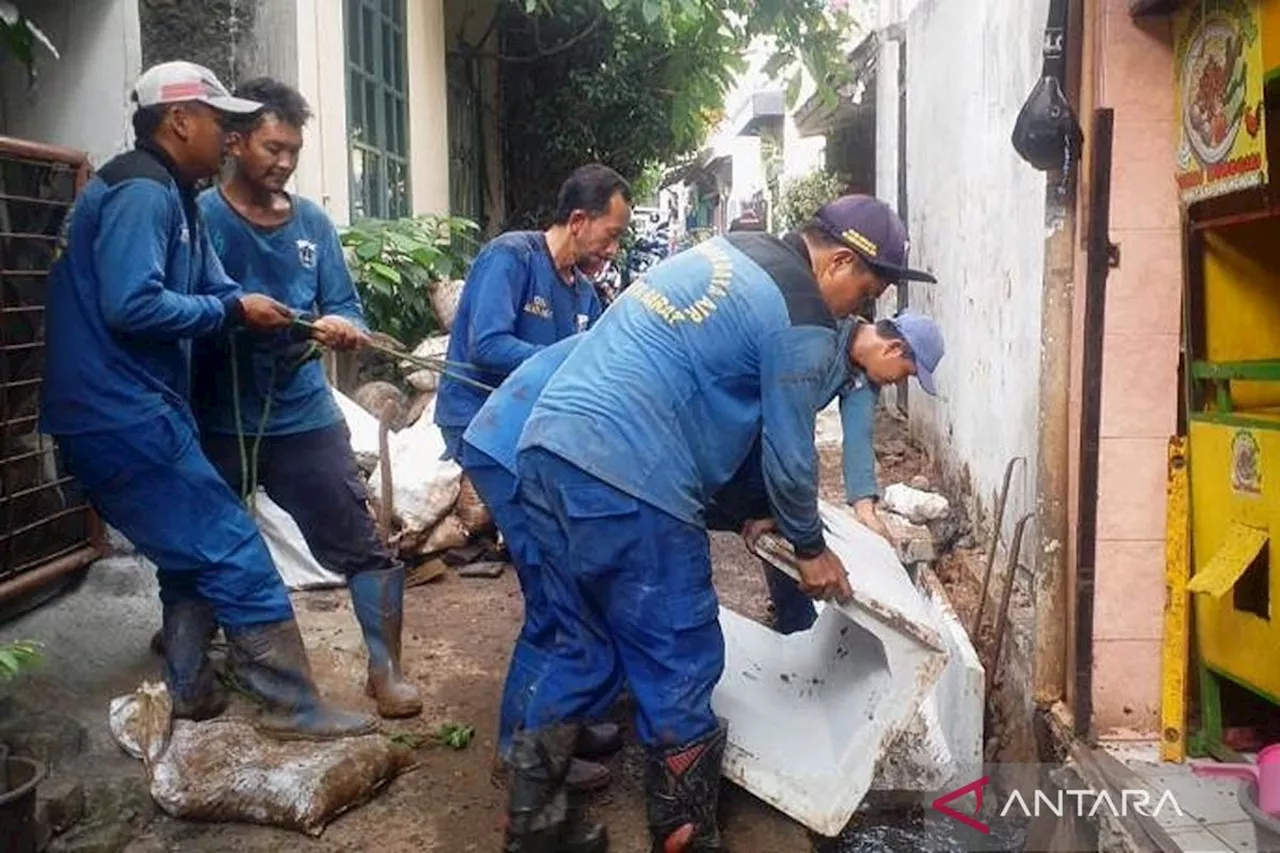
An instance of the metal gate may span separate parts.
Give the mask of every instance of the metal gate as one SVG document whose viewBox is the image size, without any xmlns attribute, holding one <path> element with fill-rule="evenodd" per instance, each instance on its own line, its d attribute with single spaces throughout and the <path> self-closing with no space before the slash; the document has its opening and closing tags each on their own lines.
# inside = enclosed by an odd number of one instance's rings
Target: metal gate
<svg viewBox="0 0 1280 853">
<path fill-rule="evenodd" d="M 35 593 L 101 555 L 99 527 L 80 490 L 64 470 L 53 440 L 39 431 L 39 404 L 44 355 L 44 315 L 49 270 L 56 256 L 60 231 L 77 192 L 91 171 L 83 153 L 0 136 L 0 605 Z"/>
</svg>

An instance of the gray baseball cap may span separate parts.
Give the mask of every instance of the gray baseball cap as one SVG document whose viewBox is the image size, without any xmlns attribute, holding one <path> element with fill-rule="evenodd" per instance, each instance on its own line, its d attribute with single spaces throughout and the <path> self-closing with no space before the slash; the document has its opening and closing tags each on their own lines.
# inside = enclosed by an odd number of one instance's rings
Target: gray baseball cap
<svg viewBox="0 0 1280 853">
<path fill-rule="evenodd" d="M 913 354 L 916 368 L 916 377 L 922 389 L 931 396 L 937 396 L 934 374 L 946 351 L 941 330 L 933 320 L 920 314 L 912 312 L 904 312 L 890 319 L 898 329 Z"/>
<path fill-rule="evenodd" d="M 139 107 L 150 107 L 158 105 L 197 101 L 225 113 L 248 115 L 259 111 L 263 105 L 257 102 L 232 96 L 211 70 L 191 62 L 173 61 L 158 64 L 150 68 L 140 76 L 135 86 L 133 96 Z"/>
</svg>

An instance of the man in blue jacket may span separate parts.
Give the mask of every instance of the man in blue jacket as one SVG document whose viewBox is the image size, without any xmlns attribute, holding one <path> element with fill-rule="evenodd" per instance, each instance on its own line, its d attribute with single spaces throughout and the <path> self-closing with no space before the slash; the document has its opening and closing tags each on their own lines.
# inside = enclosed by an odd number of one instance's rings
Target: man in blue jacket
<svg viewBox="0 0 1280 853">
<path fill-rule="evenodd" d="M 467 429 L 461 442 L 461 463 L 505 539 L 520 582 L 524 603 L 524 620 L 512 652 L 501 698 L 497 750 L 499 764 L 509 761 L 513 736 L 518 726 L 523 725 L 526 702 L 533 684 L 543 671 L 543 656 L 556 639 L 556 624 L 542 589 L 541 562 L 536 542 L 531 537 L 517 490 L 516 449 L 521 432 L 543 387 L 584 336 L 576 334 L 539 351 L 523 363 L 488 398 Z M 617 724 L 593 721 L 583 726 L 566 777 L 566 786 L 573 791 L 594 790 L 609 783 L 609 767 L 591 760 L 614 752 L 622 746 Z"/>
<path fill-rule="evenodd" d="M 217 715 L 225 705 L 206 653 L 219 623 L 229 639 L 232 662 L 245 685 L 277 713 L 262 721 L 264 731 L 286 737 L 338 737 L 371 731 L 375 719 L 326 706 L 317 692 L 288 595 L 251 516 L 200 450 L 189 403 L 190 338 L 289 327 L 292 312 L 267 296 L 245 293 L 227 276 L 212 249 L 196 203 L 195 184 L 216 174 L 223 156 L 223 124 L 229 115 L 253 114 L 261 105 L 231 96 L 209 70 L 190 63 L 173 61 L 149 69 L 134 90 L 137 148 L 108 162 L 86 186 L 67 219 L 64 248 L 52 272 L 46 320 L 47 348 L 42 407 L 43 430 L 57 437 L 64 460 L 101 516 L 120 530 L 158 567 L 166 656 L 165 674 L 176 716 L 198 720 Z"/>
<path fill-rule="evenodd" d="M 489 242 L 473 262 L 464 285 L 451 335 L 447 357 L 452 363 L 468 365 L 457 372 L 483 385 L 494 389 L 522 362 L 542 348 L 591 326 L 601 314 L 601 303 L 593 285 L 581 271 L 615 257 L 631 216 L 629 185 L 615 171 L 603 165 L 593 164 L 578 168 L 560 188 L 554 222 L 545 232 L 523 231 L 505 233 Z M 434 421 L 441 429 L 446 443 L 446 458 L 457 458 L 462 434 L 488 395 L 484 389 L 446 375 L 440 381 Z"/>
<path fill-rule="evenodd" d="M 908 270 L 906 229 L 889 208 L 873 198 L 849 195 L 826 205 L 804 231 L 780 240 L 764 233 L 740 233 L 712 239 L 664 262 L 630 287 L 560 367 L 540 396 L 521 436 L 518 457 L 520 499 L 542 558 L 543 587 L 559 631 L 513 744 L 507 837 L 508 853 L 549 849 L 606 850 L 603 828 L 568 821 L 563 780 L 583 722 L 601 717 L 625 679 L 637 703 L 637 734 L 648 753 L 646 784 L 650 828 L 656 849 L 674 851 L 719 849 L 715 812 L 726 733 L 711 710 L 710 697 L 725 662 L 705 524 L 706 503 L 739 471 L 759 436 L 763 477 L 779 530 L 794 546 L 804 591 L 816 598 L 844 600 L 851 594 L 845 569 L 825 544 L 818 507 L 815 418 L 833 374 L 845 371 L 836 323 L 896 279 L 931 277 Z"/>
<path fill-rule="evenodd" d="M 841 323 L 840 349 L 848 353 L 847 374 L 834 376 L 833 386 L 824 394 L 825 404 L 838 395 L 842 430 L 842 470 L 846 500 L 859 522 L 889 541 L 890 533 L 876 513 L 879 491 L 875 473 L 874 418 L 880 388 L 914 375 L 926 394 L 935 395 L 933 374 L 946 351 L 941 333 L 931 319 L 909 311 L 891 319 L 883 319 L 872 323 L 856 317 Z M 758 441 L 745 463 L 707 508 L 707 528 L 741 532 L 750 548 L 762 533 L 776 530 L 763 477 L 760 445 Z M 817 618 L 812 599 L 802 593 L 793 579 L 761 560 L 774 610 L 774 628 L 783 635 L 807 630 Z"/>
<path fill-rule="evenodd" d="M 346 424 L 307 338 L 305 333 L 283 333 L 253 341 L 206 340 L 197 348 L 194 403 L 206 454 L 235 492 L 248 495 L 259 485 L 296 521 L 313 555 L 328 569 L 346 577 L 356 617 L 368 647 L 367 693 L 375 698 L 383 717 L 410 717 L 422 712 L 419 690 L 404 677 L 401 659 L 405 568 L 382 543 L 367 507 L 365 482 L 354 457 Z M 202 193 L 199 202 L 213 245 L 225 269 L 247 291 L 272 296 L 300 315 L 314 315 L 317 341 L 336 348 L 358 347 L 366 336 L 362 307 L 346 264 L 336 229 L 320 206 L 284 190 L 297 165 L 310 108 L 301 94 L 281 82 L 260 77 L 239 85 L 235 95 L 263 103 L 263 110 L 230 128 L 227 151 L 234 168 L 221 186 Z"/>
</svg>

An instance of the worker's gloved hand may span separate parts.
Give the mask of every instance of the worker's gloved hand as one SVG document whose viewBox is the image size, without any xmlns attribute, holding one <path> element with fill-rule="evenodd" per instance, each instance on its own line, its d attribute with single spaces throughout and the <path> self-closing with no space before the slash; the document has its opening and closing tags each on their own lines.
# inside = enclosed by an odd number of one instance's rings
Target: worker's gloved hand
<svg viewBox="0 0 1280 853">
<path fill-rule="evenodd" d="M 240 306 L 242 311 L 244 325 L 251 329 L 267 331 L 289 328 L 293 321 L 293 314 L 286 306 L 262 294 L 248 294 L 240 298 Z"/>
<path fill-rule="evenodd" d="M 876 511 L 875 506 L 875 501 L 869 498 L 856 501 L 853 505 L 855 518 L 864 526 L 883 538 L 896 549 L 896 541 L 885 524 Z"/>
<path fill-rule="evenodd" d="M 748 550 L 754 550 L 759 538 L 766 533 L 777 532 L 776 519 L 770 518 L 764 519 L 755 519 L 747 521 L 740 532 Z"/>
<path fill-rule="evenodd" d="M 314 339 L 323 345 L 338 350 L 350 350 L 359 348 L 367 343 L 367 336 L 357 327 L 347 319 L 336 315 L 327 315 L 315 321 L 313 335 Z"/>
<path fill-rule="evenodd" d="M 828 548 L 824 548 L 823 552 L 814 559 L 802 559 L 797 557 L 796 563 L 800 576 L 799 584 L 803 592 L 812 598 L 827 601 L 833 599 L 841 603 L 846 603 L 853 597 L 844 566 L 838 557 Z"/>
</svg>

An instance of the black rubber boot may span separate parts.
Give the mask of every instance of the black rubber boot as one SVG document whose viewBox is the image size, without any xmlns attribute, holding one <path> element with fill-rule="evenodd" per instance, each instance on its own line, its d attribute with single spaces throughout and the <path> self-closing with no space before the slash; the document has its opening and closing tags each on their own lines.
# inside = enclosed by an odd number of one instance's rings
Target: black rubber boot
<svg viewBox="0 0 1280 853">
<path fill-rule="evenodd" d="M 727 728 L 722 722 L 715 731 L 697 741 L 669 750 L 651 752 L 647 758 L 645 783 L 647 816 L 653 841 L 652 853 L 700 853 L 723 850 L 718 827 L 717 814 L 722 764 L 727 741 Z"/>
<path fill-rule="evenodd" d="M 607 832 L 603 826 L 582 821 L 571 811 L 565 782 L 580 732 L 579 725 L 560 724 L 536 730 L 520 730 L 515 736 L 512 746 L 511 773 L 504 853 L 606 853 L 608 846 Z"/>
<path fill-rule="evenodd" d="M 578 758 L 591 760 L 609 756 L 619 751 L 622 747 L 621 727 L 615 723 L 609 722 L 599 722 L 582 726 L 575 754 Z"/>
<path fill-rule="evenodd" d="M 303 641 L 296 620 L 290 620 L 227 631 L 235 677 L 250 692 L 262 700 L 272 713 L 258 723 L 261 733 L 283 740 L 329 740 L 371 733 L 377 729 L 377 719 L 369 715 L 331 707 L 322 700 L 312 678 Z"/>
<path fill-rule="evenodd" d="M 188 600 L 163 606 L 163 626 L 160 633 L 163 643 L 165 663 L 165 679 L 173 704 L 174 718 L 201 721 L 218 716 L 227 708 L 227 696 L 218 681 L 208 657 L 209 646 L 218 628 L 212 608 L 203 600 Z"/>
<path fill-rule="evenodd" d="M 382 717 L 393 718 L 413 717 L 421 713 L 423 705 L 418 689 L 404 678 L 401 661 L 405 569 L 401 567 L 389 570 L 361 572 L 347 579 L 356 617 L 364 636 L 369 656 L 369 662 L 366 694 L 376 699 L 378 712 Z"/>
</svg>

